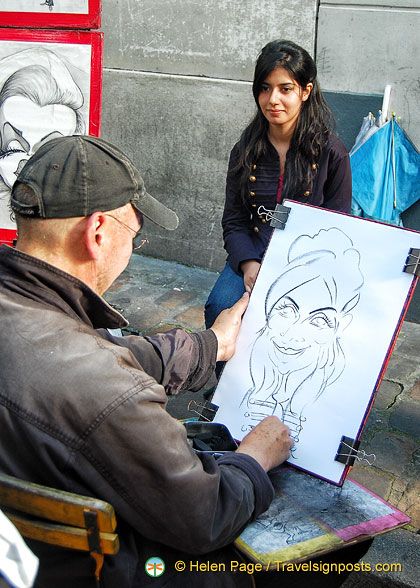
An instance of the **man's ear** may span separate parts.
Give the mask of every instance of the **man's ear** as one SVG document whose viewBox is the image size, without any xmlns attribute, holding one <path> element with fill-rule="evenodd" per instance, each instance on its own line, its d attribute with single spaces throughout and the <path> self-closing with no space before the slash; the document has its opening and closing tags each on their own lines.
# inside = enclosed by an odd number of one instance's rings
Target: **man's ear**
<svg viewBox="0 0 420 588">
<path fill-rule="evenodd" d="M 91 260 L 97 260 L 100 254 L 102 246 L 104 245 L 104 229 L 108 220 L 105 214 L 101 212 L 95 212 L 87 218 L 84 236 L 86 249 Z"/>
</svg>

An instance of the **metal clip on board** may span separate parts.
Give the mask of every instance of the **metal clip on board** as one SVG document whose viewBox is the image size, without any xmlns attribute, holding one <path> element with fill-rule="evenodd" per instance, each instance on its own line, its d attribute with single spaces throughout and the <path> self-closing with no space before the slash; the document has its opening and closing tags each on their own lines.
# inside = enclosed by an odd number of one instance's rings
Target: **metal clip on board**
<svg viewBox="0 0 420 588">
<path fill-rule="evenodd" d="M 270 224 L 273 228 L 284 229 L 286 225 L 289 215 L 291 208 L 280 204 L 277 204 L 274 210 L 268 210 L 262 205 L 258 208 L 257 213 L 261 216 L 265 216 L 266 221 L 271 221 Z"/>
<path fill-rule="evenodd" d="M 355 461 L 361 462 L 362 461 L 366 461 L 368 465 L 372 465 L 376 460 L 376 456 L 373 454 L 368 454 L 363 450 L 359 450 L 360 442 L 359 440 L 355 440 L 349 437 L 342 436 L 340 444 L 335 457 L 335 461 L 342 463 L 347 466 L 353 466 Z M 371 461 L 367 459 L 371 457 Z"/>
<path fill-rule="evenodd" d="M 403 271 L 415 275 L 416 277 L 420 277 L 420 249 L 412 248 L 409 251 Z"/>
</svg>

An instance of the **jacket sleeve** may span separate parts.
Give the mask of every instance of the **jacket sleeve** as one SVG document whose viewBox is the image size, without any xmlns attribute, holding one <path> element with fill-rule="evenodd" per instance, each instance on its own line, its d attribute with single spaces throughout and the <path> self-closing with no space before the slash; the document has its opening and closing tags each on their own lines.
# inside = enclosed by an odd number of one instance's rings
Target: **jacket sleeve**
<svg viewBox="0 0 420 588">
<path fill-rule="evenodd" d="M 328 209 L 346 213 L 350 213 L 352 196 L 352 182 L 350 160 L 349 155 L 345 147 L 337 137 L 333 137 L 333 142 L 328 155 L 328 164 L 327 175 L 324 187 L 324 200 L 323 207 Z"/>
<path fill-rule="evenodd" d="M 232 169 L 236 163 L 238 158 L 238 150 L 237 145 L 231 151 L 226 183 L 226 198 L 222 222 L 224 242 L 224 246 L 228 254 L 228 260 L 232 268 L 235 272 L 240 273 L 240 262 L 253 259 L 261 262 L 261 256 L 255 246 L 250 234 L 250 214 L 244 205 L 241 199 L 240 191 L 237 174 L 232 173 Z"/>
<path fill-rule="evenodd" d="M 183 390 L 197 391 L 201 389 L 206 383 L 215 369 L 217 350 L 217 338 L 213 331 L 209 330 L 199 333 L 190 334 L 179 328 L 175 328 L 167 332 L 145 337 L 133 335 L 121 337 L 114 337 L 107 331 L 103 329 L 98 330 L 99 334 L 104 338 L 122 347 L 128 348 L 132 353 L 144 371 L 164 387 L 167 395 L 173 395 Z"/>
<path fill-rule="evenodd" d="M 190 554 L 207 553 L 231 543 L 251 521 L 268 508 L 274 494 L 270 479 L 257 462 L 249 455 L 230 453 L 217 460 L 212 455 L 195 453 L 187 443 L 185 427 L 165 411 L 166 398 L 161 386 L 147 377 L 129 369 L 138 383 L 130 386 L 129 373 L 122 374 L 118 385 L 127 391 L 118 400 L 114 398 L 111 410 L 103 410 L 74 458 L 68 465 L 91 476 L 94 484 L 103 488 L 102 496 L 114 506 L 121 522 L 125 521 L 146 539 L 159 542 Z"/>
</svg>

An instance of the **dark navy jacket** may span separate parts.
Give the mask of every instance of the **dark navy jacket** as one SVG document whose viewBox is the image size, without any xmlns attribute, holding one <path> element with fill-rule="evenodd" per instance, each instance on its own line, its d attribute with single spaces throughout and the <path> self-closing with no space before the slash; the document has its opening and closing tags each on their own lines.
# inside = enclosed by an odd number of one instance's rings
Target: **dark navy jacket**
<svg viewBox="0 0 420 588">
<path fill-rule="evenodd" d="M 238 160 L 238 143 L 234 146 L 231 152 L 227 177 L 225 206 L 222 221 L 225 248 L 228 254 L 228 260 L 233 270 L 240 274 L 239 266 L 242 261 L 253 259 L 260 261 L 267 246 L 272 230 L 265 218 L 257 213 L 259 206 L 263 205 L 267 210 L 275 209 L 280 172 L 280 162 L 276 149 L 268 142 L 268 152 L 257 161 L 251 178 L 248 182 L 249 192 L 249 208 L 245 207 L 241 199 L 238 178 L 238 174 L 232 174 L 231 170 Z M 333 210 L 349 213 L 351 208 L 352 186 L 350 162 L 348 153 L 343 143 L 335 136 L 331 134 L 321 156 L 312 191 L 294 195 L 293 200 Z"/>
</svg>

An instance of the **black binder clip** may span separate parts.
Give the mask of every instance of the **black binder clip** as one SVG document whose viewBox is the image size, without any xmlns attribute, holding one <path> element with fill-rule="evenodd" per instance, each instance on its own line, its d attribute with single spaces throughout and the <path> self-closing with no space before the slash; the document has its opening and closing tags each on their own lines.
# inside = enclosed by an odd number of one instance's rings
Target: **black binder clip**
<svg viewBox="0 0 420 588">
<path fill-rule="evenodd" d="M 196 414 L 200 417 L 199 420 L 204 421 L 210 422 L 214 419 L 218 409 L 218 406 L 215 405 L 208 401 L 206 401 L 202 404 L 196 403 L 198 402 L 193 399 L 189 401 L 187 406 L 187 410 Z"/>
<path fill-rule="evenodd" d="M 373 465 L 377 457 L 373 454 L 368 454 L 363 450 L 359 450 L 360 442 L 359 440 L 355 440 L 349 437 L 342 436 L 340 444 L 335 457 L 335 461 L 345 464 L 347 466 L 352 466 L 355 461 L 361 462 L 366 461 L 368 465 Z M 367 459 L 371 457 L 371 460 Z"/>
<path fill-rule="evenodd" d="M 405 266 L 403 271 L 415 275 L 416 277 L 420 277 L 420 249 L 411 248 L 407 257 Z"/>
<path fill-rule="evenodd" d="M 266 221 L 271 221 L 270 224 L 273 228 L 284 229 L 286 225 L 289 215 L 291 208 L 280 204 L 277 204 L 274 210 L 268 210 L 262 205 L 258 208 L 257 212 L 259 216 L 265 216 Z"/>
</svg>

